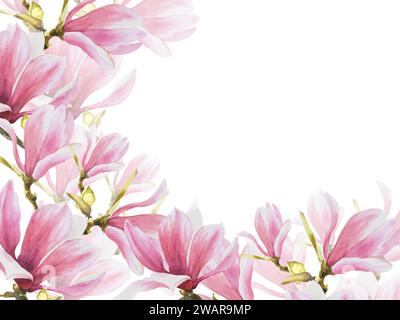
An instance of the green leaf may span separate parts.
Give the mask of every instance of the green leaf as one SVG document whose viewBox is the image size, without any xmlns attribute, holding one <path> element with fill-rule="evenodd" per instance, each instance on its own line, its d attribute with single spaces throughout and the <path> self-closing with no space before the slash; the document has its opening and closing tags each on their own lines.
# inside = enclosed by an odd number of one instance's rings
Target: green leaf
<svg viewBox="0 0 400 320">
<path fill-rule="evenodd" d="M 308 282 L 312 280 L 313 280 L 313 278 L 311 274 L 307 272 L 302 272 L 304 273 L 295 274 L 291 276 L 284 280 L 281 284 L 285 285 L 286 284 L 295 283 L 299 283 Z"/>
</svg>

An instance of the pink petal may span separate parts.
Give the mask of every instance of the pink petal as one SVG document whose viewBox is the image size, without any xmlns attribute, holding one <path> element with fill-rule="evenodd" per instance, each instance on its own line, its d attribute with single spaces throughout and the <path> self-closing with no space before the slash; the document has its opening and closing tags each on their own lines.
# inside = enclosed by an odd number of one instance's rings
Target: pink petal
<svg viewBox="0 0 400 320">
<path fill-rule="evenodd" d="M 102 48 L 98 46 L 90 39 L 81 33 L 77 32 L 68 32 L 64 34 L 64 40 L 72 45 L 78 46 L 79 47 L 88 54 L 89 58 L 90 57 L 100 64 L 102 64 L 110 67 L 114 67 L 114 62 L 108 53 Z"/>
<path fill-rule="evenodd" d="M 258 235 L 261 240 L 265 246 L 269 254 L 269 256 L 273 257 L 277 256 L 274 249 L 274 244 L 282 226 L 282 219 L 281 214 L 278 208 L 274 205 L 267 203 L 265 207 L 262 207 L 257 210 L 255 221 L 255 227 Z"/>
<path fill-rule="evenodd" d="M 189 246 L 193 235 L 193 229 L 189 218 L 183 213 L 175 209 L 171 214 L 166 217 L 160 225 L 159 230 L 159 240 L 166 260 L 169 266 L 169 272 L 173 274 L 186 274 L 187 270 L 187 258 Z"/>
<path fill-rule="evenodd" d="M 156 191 L 151 197 L 144 201 L 130 204 L 123 206 L 114 212 L 112 216 L 115 217 L 129 210 L 137 208 L 147 207 L 156 203 L 161 199 L 167 195 L 168 191 L 166 181 L 163 181 L 160 185 L 158 189 Z"/>
<path fill-rule="evenodd" d="M 20 226 L 21 214 L 17 195 L 14 191 L 13 182 L 9 181 L 2 190 L 0 194 L 0 244 L 3 249 L 10 255 L 15 258 L 15 250 L 19 242 L 20 238 Z"/>
<path fill-rule="evenodd" d="M 74 281 L 75 285 L 79 285 L 81 283 L 85 283 L 89 280 L 94 278 L 98 279 L 98 285 L 93 287 L 90 291 L 86 292 L 83 296 L 94 296 L 108 294 L 121 287 L 129 278 L 129 269 L 124 265 L 116 261 L 109 259 L 99 261 L 89 267 Z"/>
<path fill-rule="evenodd" d="M 243 231 L 239 233 L 238 236 L 248 238 L 257 248 L 262 254 L 268 257 L 270 257 L 270 255 L 265 249 L 261 247 L 257 240 L 253 235 L 248 232 L 244 231 Z"/>
<path fill-rule="evenodd" d="M 384 212 L 389 213 L 391 208 L 392 199 L 392 195 L 390 189 L 384 184 L 380 182 L 377 182 L 378 187 L 381 193 L 384 205 Z"/>
<path fill-rule="evenodd" d="M 197 280 L 198 277 L 203 268 L 212 257 L 224 241 L 224 229 L 222 225 L 209 225 L 201 228 L 196 232 L 193 238 L 190 250 L 189 259 L 188 269 L 188 273 L 193 281 Z"/>
<path fill-rule="evenodd" d="M 308 204 L 308 209 L 307 213 L 311 223 L 314 227 L 318 233 L 320 240 L 323 244 L 324 252 L 324 256 L 327 257 L 329 253 L 329 246 L 333 243 L 334 239 L 334 231 L 336 230 L 339 220 L 339 209 L 338 205 L 336 201 L 329 193 L 320 192 L 319 193 L 310 197 Z"/>
<path fill-rule="evenodd" d="M 39 283 L 52 277 L 61 277 L 69 275 L 78 275 L 78 273 L 86 269 L 95 262 L 99 255 L 99 251 L 96 247 L 82 239 L 75 239 L 73 240 L 69 240 L 61 244 L 53 251 L 39 264 L 34 273 L 35 282 Z"/>
<path fill-rule="evenodd" d="M 379 287 L 376 293 L 375 299 L 378 300 L 400 300 L 400 278 L 396 277 L 385 282 Z"/>
<path fill-rule="evenodd" d="M 133 253 L 131 249 L 127 238 L 124 232 L 116 227 L 108 226 L 105 231 L 106 235 L 118 245 L 119 250 L 122 254 L 131 270 L 135 273 L 139 275 L 143 275 L 143 267 L 136 257 Z"/>
<path fill-rule="evenodd" d="M 195 281 L 194 286 L 195 287 L 202 281 L 207 278 L 219 273 L 223 272 L 227 270 L 234 264 L 237 257 L 238 247 L 239 249 L 238 241 L 236 238 L 228 247 L 224 252 L 221 260 L 217 266 L 211 271 L 207 273 L 201 274 L 201 276 Z M 192 276 L 192 279 L 196 279 L 196 278 Z"/>
<path fill-rule="evenodd" d="M 29 224 L 27 228 L 22 246 L 21 253 L 18 260 L 22 266 L 29 270 L 33 271 L 44 257 L 69 236 L 72 226 L 72 216 L 67 204 L 57 204 L 55 205 L 47 205 L 40 208 L 32 214 Z"/>
<path fill-rule="evenodd" d="M 85 110 L 89 110 L 93 109 L 102 108 L 118 105 L 120 104 L 128 97 L 132 90 L 136 80 L 136 70 L 133 70 L 123 81 L 116 86 L 111 94 L 107 98 L 102 101 L 92 105 L 85 107 Z"/>
<path fill-rule="evenodd" d="M 33 278 L 31 274 L 26 270 L 10 255 L 1 247 L 0 248 L 0 272 L 3 271 L 5 275 L 6 279 L 15 279 L 19 278 L 23 279 L 27 279 L 31 280 Z"/>
<path fill-rule="evenodd" d="M 291 227 L 291 223 L 290 220 L 287 220 L 282 226 L 277 237 L 276 237 L 274 245 L 274 250 L 275 254 L 277 257 L 281 257 L 282 253 L 282 249 L 285 241 L 286 240 Z"/>
<path fill-rule="evenodd" d="M 24 70 L 14 90 L 11 103 L 13 106 L 13 113 L 16 114 L 21 110 L 24 105 L 34 98 L 44 94 L 56 86 L 65 68 L 65 60 L 60 57 L 48 55 L 41 55 L 30 62 Z"/>
<path fill-rule="evenodd" d="M 385 219 L 385 214 L 381 210 L 375 209 L 371 209 L 358 213 L 351 217 L 344 227 L 334 247 L 330 253 L 326 263 L 331 266 L 344 257 L 346 257 L 347 253 L 359 242 L 366 238 L 369 234 L 383 223 Z"/>
<path fill-rule="evenodd" d="M 376 258 L 343 258 L 336 263 L 332 266 L 332 270 L 335 274 L 339 274 L 344 273 L 351 271 L 360 271 L 373 272 L 380 273 L 385 272 L 391 269 L 391 264 L 384 259 Z"/>
<path fill-rule="evenodd" d="M 121 293 L 114 299 L 119 300 L 133 300 L 137 294 L 141 292 L 153 290 L 159 288 L 166 288 L 170 290 L 173 290 L 186 281 L 189 280 L 189 277 L 184 275 L 157 274 L 156 274 L 151 274 L 153 275 L 149 278 L 136 281 L 131 284 Z"/>
<path fill-rule="evenodd" d="M 131 249 L 137 258 L 144 266 L 153 271 L 158 272 L 166 272 L 164 268 L 163 261 L 161 254 L 161 249 L 156 246 L 155 240 L 152 239 L 141 230 L 137 227 L 133 226 L 128 220 L 125 225 L 125 233 L 129 242 Z"/>
<path fill-rule="evenodd" d="M 105 275 L 102 275 L 97 278 L 83 282 L 81 282 L 76 284 L 63 287 L 44 287 L 49 290 L 60 293 L 64 295 L 64 299 L 78 299 L 86 296 L 90 294 L 99 284 L 104 276 Z"/>
<path fill-rule="evenodd" d="M 25 32 L 17 25 L 8 26 L 8 29 L 0 33 L 0 46 L 2 51 L 0 57 L 0 95 L 1 99 L 6 101 L 7 105 L 11 103 L 11 98 L 13 87 L 16 83 L 19 76 L 30 57 L 30 42 Z"/>
<path fill-rule="evenodd" d="M 122 230 L 124 227 L 127 220 L 134 226 L 138 227 L 145 233 L 151 237 L 157 238 L 160 225 L 166 217 L 158 214 L 143 214 L 141 215 L 129 216 L 113 217 L 109 220 L 108 225 L 118 228 Z"/>
<path fill-rule="evenodd" d="M 17 137 L 15 132 L 13 128 L 9 122 L 7 120 L 3 119 L 0 118 L 0 128 L 1 128 L 8 133 L 11 139 L 12 144 L 13 148 L 13 152 L 14 158 L 20 170 L 24 171 L 24 167 L 22 163 L 21 162 L 18 150 L 17 141 Z"/>
</svg>

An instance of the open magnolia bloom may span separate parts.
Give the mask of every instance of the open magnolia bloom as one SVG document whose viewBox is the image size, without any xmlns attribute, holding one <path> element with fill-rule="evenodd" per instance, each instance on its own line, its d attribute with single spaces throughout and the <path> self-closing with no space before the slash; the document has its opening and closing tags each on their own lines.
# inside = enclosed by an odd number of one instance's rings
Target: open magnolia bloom
<svg viewBox="0 0 400 320">
<path fill-rule="evenodd" d="M 93 3 L 96 0 L 87 0 L 80 3 L 68 13 L 60 35 L 64 41 L 79 47 L 98 63 L 110 66 L 114 66 L 114 62 L 110 55 L 120 55 L 135 51 L 140 47 L 140 40 L 145 36 L 145 32 L 138 28 L 140 21 L 138 15 L 131 10 L 127 10 L 125 6 L 117 4 L 112 4 L 97 8 L 90 12 L 76 18 L 76 14 L 89 4 Z"/>
<path fill-rule="evenodd" d="M 24 115 L 24 108 L 32 99 L 43 95 L 56 86 L 65 68 L 65 59 L 54 55 L 40 55 L 31 59 L 31 51 L 30 42 L 26 33 L 19 26 L 9 26 L 7 30 L 0 32 L 0 118 L 6 119 L 12 123 Z"/>
<path fill-rule="evenodd" d="M 137 281 L 130 285 L 118 298 L 133 298 L 138 292 L 163 287 L 172 289 L 181 288 L 184 298 L 194 299 L 199 297 L 192 292 L 202 281 L 212 276 L 228 270 L 237 258 L 238 245 L 237 240 L 229 244 L 226 249 L 221 252 L 221 246 L 225 242 L 223 225 L 214 225 L 204 226 L 196 231 L 189 217 L 175 209 L 172 213 L 163 219 L 159 226 L 156 234 L 149 235 L 128 221 L 125 224 L 125 232 L 130 249 L 140 262 L 147 268 L 155 273 L 150 278 Z M 219 261 L 215 266 L 214 260 Z"/>
<path fill-rule="evenodd" d="M 387 213 L 380 209 L 372 209 L 361 211 L 351 217 L 346 223 L 340 233 L 339 236 L 335 242 L 335 231 L 338 225 L 339 219 L 339 209 L 336 201 L 328 193 L 320 193 L 310 198 L 308 214 L 311 223 L 317 231 L 321 242 L 323 246 L 323 258 L 326 262 L 327 268 L 326 272 L 331 273 L 338 274 L 353 270 L 374 272 L 378 273 L 386 271 L 391 268 L 390 262 L 385 259 L 385 255 L 400 243 L 400 216 L 391 219 L 387 219 Z"/>
<path fill-rule="evenodd" d="M 79 47 L 73 46 L 57 38 L 50 39 L 50 46 L 44 53 L 66 58 L 66 69 L 61 78 L 57 83 L 57 86 L 51 90 L 50 94 L 53 98 L 52 105 L 70 105 L 75 118 L 84 112 L 89 110 L 113 106 L 121 103 L 128 97 L 132 89 L 136 79 L 136 74 L 135 70 L 131 71 L 121 82 L 116 85 L 111 94 L 102 100 L 92 104 L 86 102 L 91 95 L 106 86 L 115 77 L 119 70 L 121 58 L 111 57 L 115 63 L 115 67 L 106 66 L 98 63 L 91 58 L 83 51 Z"/>
<path fill-rule="evenodd" d="M 25 160 L 24 164 L 22 163 L 17 145 L 16 133 L 10 123 L 4 119 L 0 119 L 0 127 L 10 135 L 12 141 L 14 157 L 19 168 L 26 176 L 37 180 L 45 175 L 49 169 L 67 160 L 71 155 L 68 145 L 72 136 L 74 128 L 74 124 L 72 114 L 64 107 L 55 108 L 52 106 L 42 106 L 31 115 L 26 123 L 24 133 L 25 155 Z"/>
<path fill-rule="evenodd" d="M 251 239 L 250 240 L 255 244 L 262 254 L 276 260 L 279 264 L 279 258 L 281 257 L 283 245 L 287 237 L 292 223 L 288 220 L 282 223 L 282 216 L 279 210 L 275 205 L 267 203 L 265 207 L 261 207 L 257 210 L 255 220 L 255 227 L 258 235 L 264 247 L 258 244 L 258 242 L 253 235 L 247 232 L 242 232 L 238 235 Z"/>
<path fill-rule="evenodd" d="M 47 205 L 40 208 L 32 214 L 23 239 L 20 254 L 15 253 L 21 237 L 20 224 L 21 215 L 17 196 L 14 192 L 13 183 L 9 182 L 3 189 L 0 196 L 0 269 L 8 279 L 13 279 L 17 284 L 20 291 L 27 292 L 33 292 L 44 288 L 71 297 L 81 297 L 89 295 L 101 294 L 106 287 L 114 288 L 122 284 L 128 276 L 126 269 L 117 263 L 106 259 L 103 253 L 104 243 L 99 244 L 98 235 L 82 236 L 82 224 L 80 219 L 75 219 L 66 204 Z M 112 272 L 110 265 L 114 266 Z"/>
<path fill-rule="evenodd" d="M 145 31 L 145 36 L 141 38 L 141 42 L 155 53 L 161 56 L 170 56 L 171 52 L 166 42 L 180 41 L 192 35 L 196 29 L 195 25 L 199 19 L 196 15 L 192 14 L 193 10 L 193 5 L 191 0 L 143 0 L 131 9 L 136 13 L 140 19 L 140 28 Z M 121 3 L 127 6 L 134 1 L 129 0 L 125 0 Z"/>
</svg>

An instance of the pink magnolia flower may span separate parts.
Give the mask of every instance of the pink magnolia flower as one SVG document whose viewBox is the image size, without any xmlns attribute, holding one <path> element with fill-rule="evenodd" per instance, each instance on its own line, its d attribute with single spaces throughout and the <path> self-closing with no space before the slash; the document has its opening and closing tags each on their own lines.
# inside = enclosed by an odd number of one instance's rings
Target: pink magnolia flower
<svg viewBox="0 0 400 320">
<path fill-rule="evenodd" d="M 41 55 L 35 58 L 31 59 L 31 52 L 30 43 L 27 35 L 17 25 L 9 26 L 6 31 L 0 32 L 0 117 L 8 120 L 13 123 L 25 114 L 23 109 L 32 99 L 45 94 L 50 90 L 55 87 L 63 72 L 65 67 L 65 62 L 63 58 L 50 55 Z"/>
<path fill-rule="evenodd" d="M 135 51 L 140 47 L 140 40 L 144 37 L 145 33 L 138 28 L 140 21 L 136 13 L 122 5 L 114 4 L 104 6 L 96 9 L 88 13 L 81 17 L 74 18 L 75 14 L 88 4 L 96 0 L 86 0 L 79 4 L 67 15 L 64 26 L 62 36 L 63 40 L 84 50 L 88 55 L 99 63 L 111 66 L 115 65 L 110 55 L 120 55 Z"/>
<path fill-rule="evenodd" d="M 192 223 L 186 215 L 175 209 L 170 215 L 163 219 L 160 225 L 156 236 L 149 236 L 139 228 L 127 221 L 125 225 L 125 232 L 130 248 L 139 261 L 147 268 L 156 273 L 153 277 L 135 282 L 126 290 L 125 294 L 129 294 L 131 298 L 139 291 L 149 290 L 161 287 L 178 288 L 190 292 L 198 286 L 203 280 L 227 270 L 231 267 L 237 257 L 238 246 L 237 239 L 226 249 L 219 258 L 219 263 L 211 268 L 207 266 L 216 256 L 221 254 L 219 250 L 224 241 L 224 230 L 222 225 L 213 225 L 205 226 L 194 232 Z"/>
<path fill-rule="evenodd" d="M 392 266 L 384 257 L 388 252 L 400 243 L 400 218 L 391 219 L 387 219 L 387 214 L 379 209 L 371 209 L 362 211 L 352 216 L 344 226 L 335 244 L 333 245 L 334 233 L 338 223 L 339 217 L 337 204 L 329 194 L 320 193 L 310 199 L 309 217 L 312 224 L 317 231 L 323 244 L 323 253 L 326 261 L 333 273 L 338 274 L 353 270 L 363 271 L 380 272 L 387 271 Z"/>
<path fill-rule="evenodd" d="M 160 56 L 169 56 L 171 53 L 166 43 L 169 42 L 182 40 L 193 34 L 196 29 L 194 25 L 199 21 L 198 17 L 192 13 L 193 7 L 191 0 L 143 0 L 131 9 L 140 17 L 140 27 L 145 31 L 145 35 L 140 41 L 147 47 Z M 127 0 L 123 1 L 123 5 L 128 5 L 132 0 Z"/>
<path fill-rule="evenodd" d="M 76 237 L 84 231 L 74 229 L 75 222 L 67 204 L 46 205 L 40 208 L 33 213 L 28 224 L 21 247 L 21 252 L 17 254 L 16 249 L 20 241 L 21 234 L 20 227 L 21 215 L 17 196 L 14 191 L 12 182 L 8 182 L 0 194 L 0 269 L 8 279 L 13 279 L 21 289 L 31 292 L 44 288 L 70 296 L 80 296 L 89 294 L 94 294 L 96 289 L 117 278 L 113 272 L 99 274 L 92 269 L 102 261 L 100 256 L 101 250 L 85 237 Z M 76 281 L 64 285 L 57 280 L 74 278 L 81 277 Z M 90 271 L 92 278 L 82 277 L 82 273 L 88 274 Z M 122 275 L 118 278 L 123 279 Z"/>
<path fill-rule="evenodd" d="M 56 38 L 52 38 L 50 42 L 51 46 L 46 50 L 46 54 L 50 54 L 66 58 L 66 69 L 56 87 L 50 93 L 53 98 L 52 105 L 70 105 L 75 118 L 85 111 L 95 109 L 113 106 L 122 103 L 129 95 L 132 89 L 136 79 L 136 71 L 129 72 L 125 79 L 116 85 L 111 94 L 104 99 L 93 104 L 88 104 L 87 101 L 91 95 L 105 86 L 114 78 L 118 71 L 120 64 L 119 59 L 113 58 L 115 62 L 115 67 L 106 66 L 99 64 L 84 53 L 79 47 L 73 46 Z"/>
<path fill-rule="evenodd" d="M 237 251 L 235 261 L 231 267 L 222 273 L 217 274 L 204 280 L 202 282 L 207 288 L 229 300 L 253 300 L 254 298 L 253 290 L 252 286 L 253 264 L 254 261 L 245 257 L 241 257 Z M 212 268 L 217 265 L 222 256 L 223 251 L 229 246 L 229 242 L 225 241 L 223 245 L 220 249 L 221 255 L 215 255 Z M 242 251 L 245 253 L 249 252 L 248 246 Z"/>
<path fill-rule="evenodd" d="M 290 221 L 288 220 L 283 223 L 281 214 L 279 210 L 275 205 L 267 203 L 265 207 L 261 207 L 256 211 L 255 224 L 256 231 L 264 247 L 260 246 L 254 236 L 247 232 L 241 232 L 239 235 L 249 238 L 257 247 L 263 255 L 273 258 L 280 258 L 282 253 L 283 244 L 289 233 L 291 225 Z"/>
<path fill-rule="evenodd" d="M 111 134 L 98 138 L 96 128 L 92 127 L 87 130 L 76 130 L 75 136 L 72 141 L 81 142 L 80 145 L 79 150 L 76 151 L 86 177 L 85 184 L 89 184 L 95 180 L 101 177 L 106 173 L 116 171 L 122 168 L 123 164 L 121 161 L 122 157 L 126 154 L 129 146 L 127 139 L 122 137 L 117 133 Z"/>
<path fill-rule="evenodd" d="M 124 186 L 128 183 L 129 179 L 134 172 L 136 172 L 136 176 L 130 184 L 129 188 L 126 193 L 126 195 L 139 192 L 151 190 L 154 185 L 151 181 L 155 176 L 159 170 L 160 165 L 158 161 L 154 158 L 146 154 L 142 154 L 132 159 L 126 167 L 121 175 L 117 172 L 114 178 L 113 189 L 113 197 L 115 198 L 121 191 Z"/>
<path fill-rule="evenodd" d="M 12 139 L 14 156 L 19 169 L 26 175 L 35 179 L 39 179 L 45 175 L 49 169 L 67 160 L 71 155 L 68 145 L 72 136 L 74 126 L 72 114 L 66 108 L 62 107 L 55 109 L 51 106 L 43 106 L 32 114 L 26 123 L 24 133 L 25 155 L 25 163 L 22 164 L 17 146 L 16 135 L 14 130 L 8 121 L 0 118 L 0 127 L 7 131 Z"/>
</svg>

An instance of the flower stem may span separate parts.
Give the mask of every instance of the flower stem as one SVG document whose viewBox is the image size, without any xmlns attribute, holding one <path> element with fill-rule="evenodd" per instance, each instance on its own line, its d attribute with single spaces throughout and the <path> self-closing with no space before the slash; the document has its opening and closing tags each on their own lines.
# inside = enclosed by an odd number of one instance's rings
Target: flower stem
<svg viewBox="0 0 400 320">
<path fill-rule="evenodd" d="M 22 177 L 24 185 L 25 196 L 32 205 L 35 210 L 39 209 L 38 208 L 37 201 L 37 196 L 31 192 L 31 187 L 35 182 L 35 180 L 31 177 L 25 175 Z"/>
<path fill-rule="evenodd" d="M 328 287 L 325 283 L 325 280 L 326 276 L 330 275 L 334 275 L 331 269 L 327 264 L 325 261 L 321 264 L 319 275 L 316 279 L 317 282 L 320 286 L 324 293 L 325 293 L 328 291 Z"/>
</svg>

